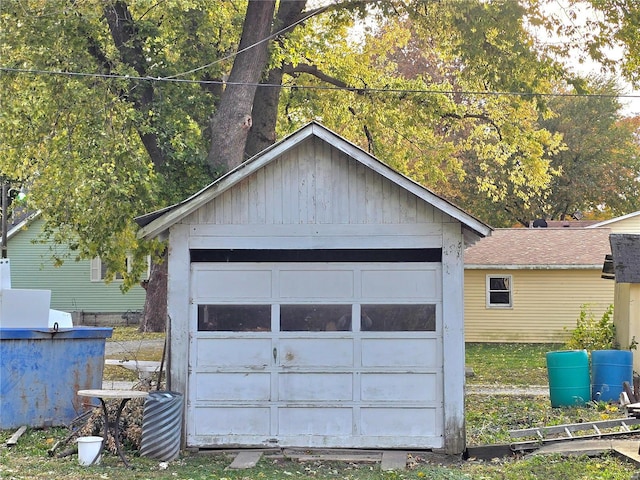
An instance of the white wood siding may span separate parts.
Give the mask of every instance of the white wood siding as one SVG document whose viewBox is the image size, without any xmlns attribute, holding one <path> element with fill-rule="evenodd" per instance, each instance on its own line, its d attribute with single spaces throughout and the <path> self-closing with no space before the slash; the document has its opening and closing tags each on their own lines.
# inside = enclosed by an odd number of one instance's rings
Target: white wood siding
<svg viewBox="0 0 640 480">
<path fill-rule="evenodd" d="M 313 225 L 364 224 L 391 225 L 395 224 L 442 223 L 443 215 L 440 211 L 368 168 L 316 138 L 305 140 L 301 146 L 286 153 L 187 217 L 181 222 L 186 224 L 247 225 L 308 224 Z"/>
<path fill-rule="evenodd" d="M 169 278 L 169 314 L 171 318 L 170 388 L 187 393 L 187 443 L 195 446 L 269 444 L 310 446 L 443 448 L 452 454 L 464 451 L 463 237 L 461 223 L 404 188 L 322 140 L 312 136 L 259 168 L 251 168 L 251 174 L 223 188 L 170 227 Z M 341 264 L 337 263 L 277 264 L 190 264 L 189 249 L 378 249 L 423 248 L 442 249 L 442 264 Z M 436 332 L 361 332 L 358 325 L 361 302 L 388 302 L 392 303 L 436 303 Z M 280 332 L 274 323 L 282 302 L 351 303 L 354 320 L 352 332 Z M 271 304 L 272 332 L 197 332 L 197 304 L 216 303 Z"/>
</svg>

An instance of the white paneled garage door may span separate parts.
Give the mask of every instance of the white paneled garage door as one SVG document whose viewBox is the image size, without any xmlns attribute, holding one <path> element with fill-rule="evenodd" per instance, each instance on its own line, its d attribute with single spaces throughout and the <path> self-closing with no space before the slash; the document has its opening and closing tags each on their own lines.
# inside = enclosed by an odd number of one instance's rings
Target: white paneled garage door
<svg viewBox="0 0 640 480">
<path fill-rule="evenodd" d="M 191 280 L 191 338 L 189 352 L 187 423 L 187 444 L 191 446 L 213 446 L 253 445 L 370 448 L 410 447 L 443 448 L 442 300 L 440 263 L 240 263 L 192 263 Z"/>
</svg>

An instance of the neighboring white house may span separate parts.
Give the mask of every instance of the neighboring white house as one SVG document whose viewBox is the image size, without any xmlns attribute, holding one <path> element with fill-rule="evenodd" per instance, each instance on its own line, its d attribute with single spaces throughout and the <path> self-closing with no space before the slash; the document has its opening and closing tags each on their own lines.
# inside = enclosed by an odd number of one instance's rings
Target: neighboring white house
<svg viewBox="0 0 640 480">
<path fill-rule="evenodd" d="M 466 237 L 471 242 L 490 233 L 489 227 L 315 122 L 311 123 L 243 164 L 182 203 L 138 219 L 142 237 L 168 237 L 168 302 L 170 342 L 170 388 L 186 394 L 185 440 L 188 447 L 247 446 L 443 449 L 456 454 L 465 449 L 464 416 L 463 253 Z"/>
</svg>

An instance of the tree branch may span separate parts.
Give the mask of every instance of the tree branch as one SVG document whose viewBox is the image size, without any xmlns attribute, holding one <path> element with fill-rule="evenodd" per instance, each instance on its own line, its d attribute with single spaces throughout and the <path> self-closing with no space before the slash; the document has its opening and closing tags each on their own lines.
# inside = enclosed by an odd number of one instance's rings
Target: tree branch
<svg viewBox="0 0 640 480">
<path fill-rule="evenodd" d="M 118 0 L 105 6 L 103 12 L 105 18 L 109 26 L 113 40 L 123 63 L 131 67 L 141 76 L 146 76 L 147 69 L 145 57 L 138 29 L 125 1 Z M 134 108 L 140 112 L 144 112 L 151 108 L 154 98 L 153 85 L 149 82 L 142 82 L 131 89 L 133 92 L 135 88 L 136 95 L 126 95 L 127 99 L 133 102 Z M 142 132 L 138 129 L 139 135 L 151 159 L 156 167 L 162 167 L 166 162 L 166 158 L 159 145 L 159 140 L 153 132 Z"/>
<path fill-rule="evenodd" d="M 306 18 L 311 18 L 323 13 L 348 9 L 364 8 L 365 7 L 377 4 L 390 3 L 389 1 L 379 0 L 356 0 L 352 1 L 348 0 L 346 1 L 333 3 L 329 5 L 302 12 L 301 13 L 294 23 L 298 22 Z"/>
<path fill-rule="evenodd" d="M 484 114 L 473 114 L 469 113 L 461 115 L 452 113 L 446 113 L 442 115 L 442 118 L 452 118 L 460 120 L 467 119 L 471 118 L 481 120 L 490 125 L 495 129 L 501 141 L 503 140 L 499 126 L 488 116 Z"/>
<path fill-rule="evenodd" d="M 329 75 L 320 70 L 317 66 L 308 64 L 297 64 L 295 67 L 290 64 L 283 65 L 283 72 L 293 76 L 298 74 L 305 73 L 313 76 L 324 82 L 346 90 L 354 92 L 362 95 L 365 93 L 364 89 L 351 87 L 343 81 L 335 77 Z"/>
</svg>

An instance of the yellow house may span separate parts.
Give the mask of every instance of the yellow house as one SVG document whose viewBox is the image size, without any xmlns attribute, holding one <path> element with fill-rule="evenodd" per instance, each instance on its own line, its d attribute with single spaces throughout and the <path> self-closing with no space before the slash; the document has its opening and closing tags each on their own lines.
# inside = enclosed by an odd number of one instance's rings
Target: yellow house
<svg viewBox="0 0 640 480">
<path fill-rule="evenodd" d="M 490 235 L 465 250 L 464 308 L 465 328 L 465 342 L 561 343 L 565 341 L 576 324 L 582 306 L 587 304 L 595 317 L 599 319 L 614 299 L 614 282 L 601 278 L 604 256 L 610 253 L 609 236 L 616 222 L 608 221 L 606 226 L 595 224 L 585 228 L 521 228 L 497 229 Z"/>
<path fill-rule="evenodd" d="M 629 214 L 604 221 L 591 225 L 585 228 L 601 228 L 605 227 L 610 229 L 612 234 L 616 234 L 620 233 L 627 234 L 640 234 L 640 210 Z"/>
<path fill-rule="evenodd" d="M 617 341 L 624 346 L 630 346 L 640 341 L 640 234 L 611 234 L 610 239 L 612 250 L 612 273 L 615 279 L 615 297 L 614 322 L 616 326 Z M 634 355 L 633 371 L 640 371 L 640 356 Z"/>
</svg>

